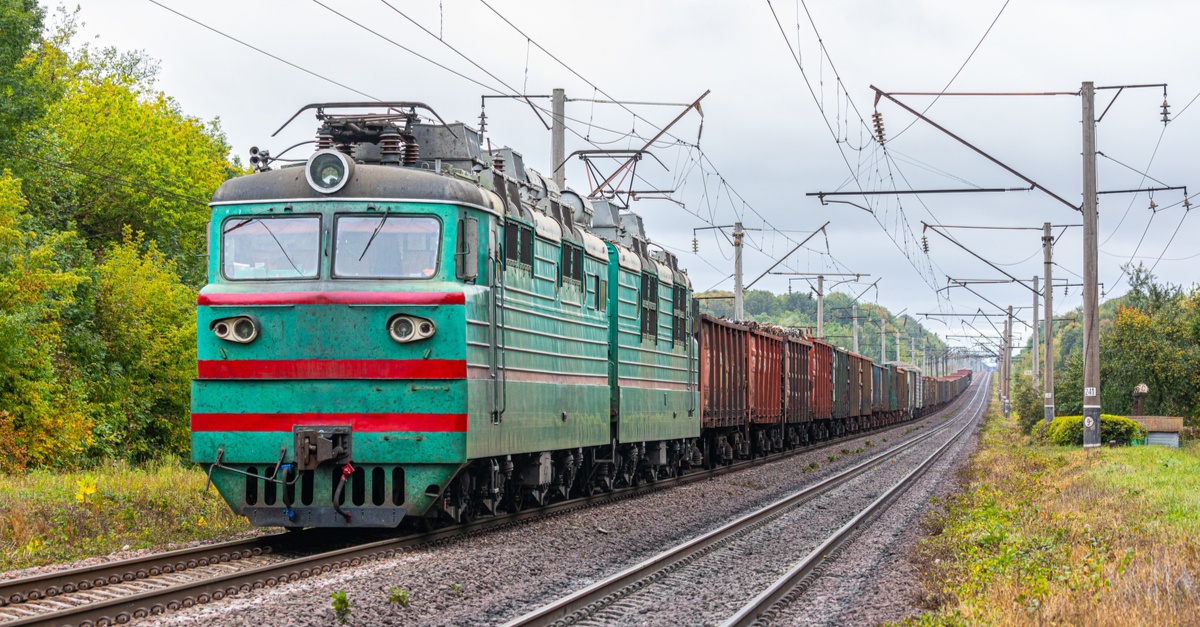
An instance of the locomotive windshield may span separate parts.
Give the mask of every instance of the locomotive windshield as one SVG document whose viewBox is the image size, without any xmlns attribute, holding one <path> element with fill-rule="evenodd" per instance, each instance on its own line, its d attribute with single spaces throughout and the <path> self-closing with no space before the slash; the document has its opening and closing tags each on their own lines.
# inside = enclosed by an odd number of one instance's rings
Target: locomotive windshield
<svg viewBox="0 0 1200 627">
<path fill-rule="evenodd" d="M 222 235 L 223 271 L 226 278 L 235 280 L 288 279 L 317 278 L 319 269 L 320 218 L 314 216 L 233 218 L 225 221 Z"/>
<path fill-rule="evenodd" d="M 438 270 L 438 256 L 441 238 L 441 224 L 438 219 L 430 217 L 393 214 L 389 212 L 381 215 L 363 216 L 337 216 L 335 227 L 334 276 L 346 278 L 378 278 L 423 279 L 433 277 Z"/>
</svg>

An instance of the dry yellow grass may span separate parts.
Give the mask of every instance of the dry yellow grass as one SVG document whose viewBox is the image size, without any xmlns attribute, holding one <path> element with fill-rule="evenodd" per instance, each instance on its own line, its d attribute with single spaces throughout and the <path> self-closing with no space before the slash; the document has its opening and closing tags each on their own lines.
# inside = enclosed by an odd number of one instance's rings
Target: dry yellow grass
<svg viewBox="0 0 1200 627">
<path fill-rule="evenodd" d="M 1035 446 L 1019 432 L 1016 420 L 1004 420 L 992 406 L 979 452 L 973 459 L 965 491 L 926 523 L 933 534 L 918 549 L 924 567 L 927 614 L 904 623 L 936 625 L 1091 625 L 1129 627 L 1145 625 L 1200 625 L 1200 447 L 1193 445 L 1177 450 L 1155 447 L 1116 448 L 1087 452 L 1073 448 Z"/>
</svg>

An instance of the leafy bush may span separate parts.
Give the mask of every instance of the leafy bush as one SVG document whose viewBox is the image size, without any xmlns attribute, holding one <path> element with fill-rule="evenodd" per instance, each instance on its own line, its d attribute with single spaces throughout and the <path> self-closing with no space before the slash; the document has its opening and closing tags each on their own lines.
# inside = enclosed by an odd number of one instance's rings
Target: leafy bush
<svg viewBox="0 0 1200 627">
<path fill-rule="evenodd" d="M 1101 414 L 1100 437 L 1102 444 L 1114 440 L 1119 444 L 1128 445 L 1134 440 L 1140 440 L 1146 438 L 1146 432 L 1137 422 L 1126 417 L 1106 414 Z M 1044 431 L 1044 439 L 1050 443 L 1061 446 L 1079 446 L 1083 444 L 1083 416 L 1062 416 L 1055 419 Z"/>
<path fill-rule="evenodd" d="M 1012 408 L 1016 413 L 1022 433 L 1029 434 L 1036 425 L 1044 421 L 1044 401 L 1041 392 L 1032 388 L 1031 379 L 1019 375 L 1014 382 L 1012 404 Z"/>
</svg>

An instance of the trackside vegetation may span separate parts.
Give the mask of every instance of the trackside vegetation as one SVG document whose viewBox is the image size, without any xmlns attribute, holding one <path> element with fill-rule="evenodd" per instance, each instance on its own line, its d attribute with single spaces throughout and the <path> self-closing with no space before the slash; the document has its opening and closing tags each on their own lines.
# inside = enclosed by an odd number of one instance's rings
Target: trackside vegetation
<svg viewBox="0 0 1200 627">
<path fill-rule="evenodd" d="M 215 489 L 205 490 L 206 475 L 194 467 L 174 460 L 150 462 L 137 468 L 121 461 L 73 472 L 34 470 L 0 480 L 0 571 L 80 559 L 126 549 L 161 548 L 168 543 L 227 538 L 252 531 L 246 519 L 233 515 Z"/>
<path fill-rule="evenodd" d="M 180 458 L 187 453 L 190 381 L 195 375 L 195 308 L 197 288 L 204 282 L 206 205 L 216 187 L 240 170 L 216 121 L 205 121 L 185 114 L 179 103 L 155 88 L 156 63 L 142 54 L 73 43 L 80 16 L 64 9 L 49 17 L 35 0 L 0 0 L 0 197 L 0 443 L 0 473 L 20 473 L 31 468 L 73 471 L 121 460 L 140 465 L 160 456 Z M 16 489 L 24 477 L 0 475 L 0 489 Z"/>
<path fill-rule="evenodd" d="M 1181 449 L 1139 446 L 1092 450 L 1043 444 L 1023 434 L 1016 419 L 1004 419 L 993 399 L 977 453 L 973 456 L 962 493 L 947 500 L 925 523 L 930 535 L 917 549 L 923 575 L 923 615 L 902 621 L 902 625 L 1111 625 L 1115 626 L 1191 624 L 1200 613 L 1200 598 L 1195 589 L 1200 568 L 1200 445 L 1191 442 Z"/>
</svg>

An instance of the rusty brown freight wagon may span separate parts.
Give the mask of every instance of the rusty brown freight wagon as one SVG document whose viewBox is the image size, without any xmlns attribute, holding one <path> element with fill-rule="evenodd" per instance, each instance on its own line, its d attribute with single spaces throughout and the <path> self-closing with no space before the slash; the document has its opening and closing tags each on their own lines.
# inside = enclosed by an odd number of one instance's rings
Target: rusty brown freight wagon
<svg viewBox="0 0 1200 627">
<path fill-rule="evenodd" d="M 751 328 L 747 338 L 749 406 L 753 442 L 756 454 L 764 454 L 783 448 L 784 338 L 767 330 Z"/>
<path fill-rule="evenodd" d="M 749 328 L 725 320 L 701 315 L 701 348 L 700 373 L 702 400 L 702 427 L 706 429 L 721 427 L 745 427 L 748 415 L 748 364 L 746 351 Z"/>
<path fill-rule="evenodd" d="M 813 419 L 813 413 L 810 405 L 811 387 L 811 361 L 812 343 L 795 335 L 787 337 L 784 346 L 785 353 L 784 358 L 785 393 L 784 402 L 784 418 L 789 428 L 789 434 L 795 434 L 802 444 L 810 441 L 809 427 Z"/>
</svg>

